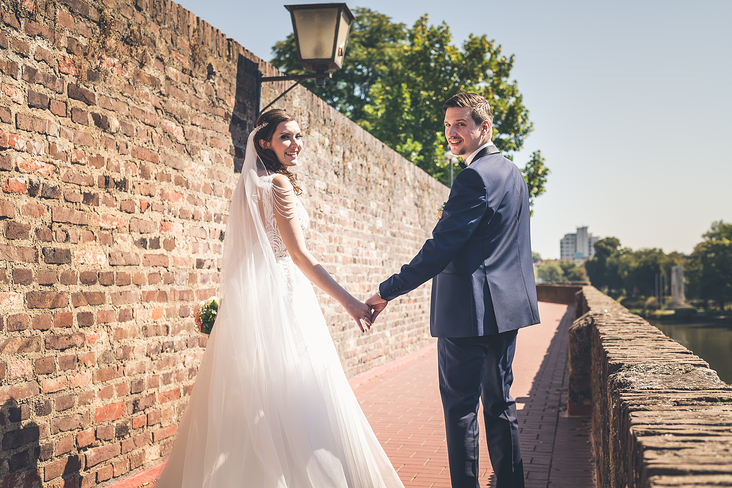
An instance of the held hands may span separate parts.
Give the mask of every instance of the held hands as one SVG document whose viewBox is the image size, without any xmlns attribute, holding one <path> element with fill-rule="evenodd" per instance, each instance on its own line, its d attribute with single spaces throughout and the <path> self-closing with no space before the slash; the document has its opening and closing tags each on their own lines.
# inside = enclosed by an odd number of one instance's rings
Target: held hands
<svg viewBox="0 0 732 488">
<path fill-rule="evenodd" d="M 353 298 L 345 308 L 348 313 L 353 317 L 361 331 L 363 332 L 371 327 L 373 319 L 372 317 L 371 308 L 365 304 Z"/>
<path fill-rule="evenodd" d="M 371 312 L 371 323 L 375 322 L 378 315 L 385 309 L 388 304 L 388 300 L 383 299 L 378 293 L 366 300 L 366 304 L 369 308 Z"/>
</svg>

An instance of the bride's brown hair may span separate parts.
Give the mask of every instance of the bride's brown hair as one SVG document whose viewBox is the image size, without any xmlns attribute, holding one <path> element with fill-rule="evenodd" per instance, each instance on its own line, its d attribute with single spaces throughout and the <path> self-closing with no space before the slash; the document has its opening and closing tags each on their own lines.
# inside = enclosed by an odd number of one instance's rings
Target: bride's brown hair
<svg viewBox="0 0 732 488">
<path fill-rule="evenodd" d="M 288 170 L 279 160 L 273 150 L 263 148 L 260 141 L 271 142 L 273 136 L 279 124 L 283 122 L 296 121 L 293 117 L 283 110 L 279 109 L 274 109 L 261 114 L 257 120 L 257 126 L 260 127 L 254 137 L 253 141 L 257 154 L 267 170 L 271 172 L 282 174 L 288 178 L 292 185 L 296 195 L 300 195 L 302 192 L 301 188 L 297 184 L 295 175 Z"/>
</svg>

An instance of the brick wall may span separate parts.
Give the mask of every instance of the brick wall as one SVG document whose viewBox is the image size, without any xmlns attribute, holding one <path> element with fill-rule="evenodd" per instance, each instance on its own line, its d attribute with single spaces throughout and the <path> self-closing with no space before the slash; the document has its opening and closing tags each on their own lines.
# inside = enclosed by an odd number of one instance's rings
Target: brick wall
<svg viewBox="0 0 732 488">
<path fill-rule="evenodd" d="M 583 315 L 570 327 L 569 368 L 569 402 L 578 405 L 586 405 L 592 414 L 598 486 L 605 488 L 699 487 L 732 486 L 730 427 L 732 423 L 732 387 L 722 382 L 706 362 L 687 349 L 666 336 L 658 329 L 590 286 L 584 286 L 577 311 Z"/>
<path fill-rule="evenodd" d="M 275 70 L 212 27 L 168 0 L 0 0 L 0 444 L 0 486 L 91 486 L 108 484 L 160 462 L 166 455 L 194 381 L 206 340 L 191 332 L 194 303 L 217 293 L 223 236 L 229 204 L 248 133 L 253 128 L 256 68 L 271 76 Z M 300 120 L 306 139 L 306 158 L 299 174 L 311 220 L 309 247 L 338 281 L 359 298 L 370 296 L 378 283 L 414 255 L 436 220 L 436 206 L 446 199 L 448 190 L 305 90 L 299 87 L 280 103 Z M 348 376 L 415 350 L 428 343 L 429 285 L 392 303 L 374 330 L 363 336 L 335 301 L 320 293 L 319 298 Z M 288 85 L 274 82 L 262 89 L 265 104 Z"/>
</svg>

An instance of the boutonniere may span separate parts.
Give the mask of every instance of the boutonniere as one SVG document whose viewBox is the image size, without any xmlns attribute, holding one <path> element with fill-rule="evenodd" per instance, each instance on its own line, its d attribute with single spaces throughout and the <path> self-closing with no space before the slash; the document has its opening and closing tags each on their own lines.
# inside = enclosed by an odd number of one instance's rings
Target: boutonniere
<svg viewBox="0 0 732 488">
<path fill-rule="evenodd" d="M 442 204 L 437 207 L 437 216 L 438 222 L 442 217 L 442 215 L 446 202 L 443 202 Z"/>
</svg>

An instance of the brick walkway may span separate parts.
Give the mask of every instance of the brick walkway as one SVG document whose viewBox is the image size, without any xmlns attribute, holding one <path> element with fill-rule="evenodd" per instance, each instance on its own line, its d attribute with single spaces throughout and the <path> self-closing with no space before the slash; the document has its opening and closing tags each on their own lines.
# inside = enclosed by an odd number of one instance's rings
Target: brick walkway
<svg viewBox="0 0 732 488">
<path fill-rule="evenodd" d="M 588 488 L 594 486 L 588 419 L 569 418 L 565 416 L 566 394 L 567 330 L 572 321 L 573 307 L 540 302 L 541 324 L 520 331 L 514 363 L 514 382 L 511 393 L 517 400 L 527 488 Z M 373 428 L 407 488 L 450 487 L 443 417 L 437 381 L 436 345 L 434 344 L 405 357 L 352 378 L 351 384 Z M 485 442 L 481 438 L 481 482 L 486 486 L 492 486 L 492 472 Z M 485 431 L 481 415 L 481 432 Z"/>
<path fill-rule="evenodd" d="M 543 323 L 519 331 L 514 367 L 515 380 L 511 391 L 517 401 L 527 488 L 594 488 L 594 472 L 589 435 L 589 420 L 585 418 L 570 418 L 565 415 L 567 383 L 567 331 L 574 313 L 573 307 L 542 302 L 539 307 Z M 450 487 L 443 417 L 437 381 L 436 343 L 407 356 L 354 377 L 350 382 L 374 430 L 399 474 L 406 488 Z M 115 488 L 151 487 L 159 471 L 159 466 L 115 484 Z M 494 486 L 485 440 L 481 437 L 481 482 L 483 486 Z M 481 433 L 485 431 L 481 416 Z"/>
</svg>

